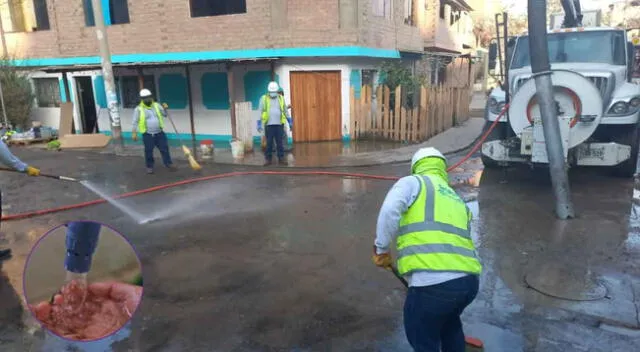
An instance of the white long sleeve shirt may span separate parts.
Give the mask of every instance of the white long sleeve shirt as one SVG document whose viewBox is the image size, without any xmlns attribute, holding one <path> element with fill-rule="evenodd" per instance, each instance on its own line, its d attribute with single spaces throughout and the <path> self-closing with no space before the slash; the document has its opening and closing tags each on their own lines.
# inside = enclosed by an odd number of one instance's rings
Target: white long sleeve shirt
<svg viewBox="0 0 640 352">
<path fill-rule="evenodd" d="M 23 162 L 14 155 L 11 152 L 7 146 L 4 141 L 0 140 L 0 162 L 5 165 L 14 169 L 21 172 L 25 172 L 27 168 L 27 164 Z"/>
<path fill-rule="evenodd" d="M 391 244 L 394 243 L 397 237 L 401 217 L 415 201 L 419 195 L 420 189 L 420 182 L 415 176 L 406 176 L 397 181 L 388 193 L 381 207 L 377 222 L 375 245 L 377 254 L 389 253 Z M 414 272 L 416 273 L 406 275 L 405 277 L 410 286 L 415 286 L 417 287 L 434 285 L 466 276 L 468 274 L 455 272 Z"/>
</svg>

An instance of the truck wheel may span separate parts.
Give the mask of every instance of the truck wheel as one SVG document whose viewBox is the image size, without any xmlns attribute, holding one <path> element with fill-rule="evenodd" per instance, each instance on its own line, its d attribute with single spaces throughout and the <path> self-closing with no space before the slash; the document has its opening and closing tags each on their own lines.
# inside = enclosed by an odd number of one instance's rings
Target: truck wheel
<svg viewBox="0 0 640 352">
<path fill-rule="evenodd" d="M 622 134 L 615 138 L 615 141 L 620 144 L 631 146 L 631 154 L 629 159 L 622 163 L 614 167 L 613 172 L 616 177 L 633 178 L 636 172 L 637 168 L 638 157 L 640 146 L 640 129 L 638 126 L 634 126 L 623 130 Z"/>
<path fill-rule="evenodd" d="M 497 140 L 501 140 L 505 138 L 505 134 L 504 131 L 507 124 L 499 122 L 495 127 L 489 134 L 485 141 L 483 143 Z M 485 168 L 492 169 L 500 168 L 501 167 L 498 162 L 485 155 L 481 153 L 481 160 Z M 493 123 L 492 121 L 486 121 L 483 127 L 483 136 Z"/>
</svg>

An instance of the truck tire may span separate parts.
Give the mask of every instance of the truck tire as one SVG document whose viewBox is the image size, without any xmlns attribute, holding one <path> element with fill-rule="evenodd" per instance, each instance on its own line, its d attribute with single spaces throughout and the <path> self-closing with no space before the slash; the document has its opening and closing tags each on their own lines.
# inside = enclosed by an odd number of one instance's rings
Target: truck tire
<svg viewBox="0 0 640 352">
<path fill-rule="evenodd" d="M 495 127 L 489 134 L 483 143 L 497 140 L 501 140 L 505 138 L 505 132 L 504 134 L 505 127 L 508 127 L 507 124 L 499 122 Z M 498 162 L 485 155 L 481 153 L 481 160 L 485 168 L 492 169 L 500 168 L 501 167 Z M 483 127 L 483 136 L 493 123 L 492 121 L 486 121 Z"/>
<path fill-rule="evenodd" d="M 640 146 L 640 129 L 638 125 L 636 125 L 630 128 L 626 126 L 627 128 L 622 130 L 620 135 L 614 139 L 615 141 L 620 144 L 631 146 L 631 154 L 629 159 L 613 168 L 613 174 L 618 177 L 629 178 L 633 178 L 636 173 Z"/>
</svg>

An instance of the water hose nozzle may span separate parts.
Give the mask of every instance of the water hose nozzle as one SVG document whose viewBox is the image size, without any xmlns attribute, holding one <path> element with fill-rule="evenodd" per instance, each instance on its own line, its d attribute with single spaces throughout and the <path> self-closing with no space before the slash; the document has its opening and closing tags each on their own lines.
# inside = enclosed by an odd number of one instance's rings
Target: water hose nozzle
<svg viewBox="0 0 640 352">
<path fill-rule="evenodd" d="M 92 257 L 97 246 L 101 224 L 87 221 L 67 223 L 66 244 L 65 268 L 68 272 L 77 273 L 88 273 L 91 267 Z"/>
</svg>

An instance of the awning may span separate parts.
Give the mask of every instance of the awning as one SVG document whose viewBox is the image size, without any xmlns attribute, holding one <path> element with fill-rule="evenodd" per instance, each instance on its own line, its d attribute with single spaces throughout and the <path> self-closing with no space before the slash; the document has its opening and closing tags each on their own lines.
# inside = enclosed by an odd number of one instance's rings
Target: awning
<svg viewBox="0 0 640 352">
<path fill-rule="evenodd" d="M 135 69 L 172 67 L 190 65 L 188 66 L 211 64 L 245 63 L 262 62 L 271 62 L 279 59 L 277 58 L 255 58 L 253 59 L 242 59 L 220 60 L 181 61 L 173 61 L 153 63 L 112 63 L 112 68 L 131 68 Z M 98 70 L 103 68 L 97 64 L 88 64 L 86 65 L 56 66 L 36 67 L 30 67 L 29 69 L 46 72 L 47 73 L 57 73 L 76 72 Z"/>
<path fill-rule="evenodd" d="M 473 8 L 468 4 L 467 4 L 465 0 L 441 0 L 441 4 L 447 4 L 458 10 L 468 11 L 469 12 L 473 11 Z"/>
<path fill-rule="evenodd" d="M 435 46 L 430 46 L 432 47 L 425 47 L 424 50 L 426 52 L 439 55 L 442 56 L 447 56 L 456 57 L 461 55 L 462 53 L 458 51 L 454 50 L 447 49 Z"/>
</svg>

